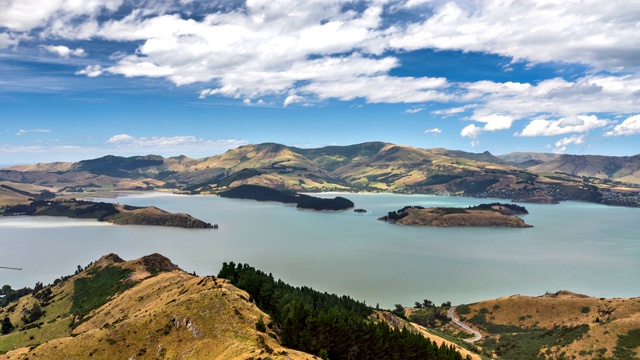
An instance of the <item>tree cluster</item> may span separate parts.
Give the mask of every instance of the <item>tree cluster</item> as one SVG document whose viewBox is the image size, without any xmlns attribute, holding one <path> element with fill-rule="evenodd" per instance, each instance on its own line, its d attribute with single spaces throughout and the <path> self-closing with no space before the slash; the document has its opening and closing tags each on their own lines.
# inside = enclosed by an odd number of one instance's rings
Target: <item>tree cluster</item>
<svg viewBox="0 0 640 360">
<path fill-rule="evenodd" d="M 11 303 L 16 301 L 23 296 L 30 294 L 34 291 L 29 288 L 24 288 L 16 290 L 13 290 L 10 285 L 4 285 L 0 290 L 0 295 L 5 295 L 2 297 L 0 297 L 0 308 L 4 307 Z"/>
<path fill-rule="evenodd" d="M 282 345 L 334 360 L 349 359 L 463 359 L 454 347 L 438 346 L 419 334 L 413 333 L 405 329 L 401 331 L 390 327 L 385 322 L 373 322 L 370 318 L 374 310 L 365 304 L 345 296 L 318 292 L 308 287 L 294 287 L 246 264 L 236 264 L 225 262 L 218 276 L 230 280 L 232 284 L 246 291 L 261 309 L 271 315 L 272 322 L 267 326 L 279 335 Z"/>
</svg>

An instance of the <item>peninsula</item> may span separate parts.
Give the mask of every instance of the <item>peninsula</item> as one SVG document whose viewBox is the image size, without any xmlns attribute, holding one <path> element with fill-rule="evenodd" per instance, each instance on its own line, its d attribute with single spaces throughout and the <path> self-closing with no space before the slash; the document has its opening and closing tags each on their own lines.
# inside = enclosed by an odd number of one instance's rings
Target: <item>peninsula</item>
<svg viewBox="0 0 640 360">
<path fill-rule="evenodd" d="M 396 211 L 389 212 L 389 214 L 378 219 L 401 225 L 446 227 L 503 227 L 524 228 L 533 227 L 514 215 L 528 214 L 528 212 L 524 207 L 512 204 L 491 203 L 493 204 L 482 204 L 477 206 L 466 208 L 438 207 L 426 208 L 419 206 L 407 206 Z"/>
<path fill-rule="evenodd" d="M 9 216 L 17 215 L 44 216 L 62 216 L 72 218 L 83 218 L 94 219 L 119 225 L 147 225 L 189 228 L 214 228 L 210 224 L 186 214 L 168 212 L 153 206 L 145 207 L 139 207 L 126 205 L 71 199 L 61 199 L 59 200 L 35 200 L 27 204 L 8 206 L 0 209 L 0 215 Z"/>
</svg>

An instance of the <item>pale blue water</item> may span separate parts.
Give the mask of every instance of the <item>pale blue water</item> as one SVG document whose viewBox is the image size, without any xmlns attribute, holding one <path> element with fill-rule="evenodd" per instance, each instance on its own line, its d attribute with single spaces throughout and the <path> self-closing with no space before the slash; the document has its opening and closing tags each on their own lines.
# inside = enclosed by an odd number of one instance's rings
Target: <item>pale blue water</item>
<svg viewBox="0 0 640 360">
<path fill-rule="evenodd" d="M 535 228 L 524 229 L 496 228 L 450 228 L 404 227 L 377 221 L 378 217 L 406 205 L 439 206 L 468 206 L 492 201 L 472 198 L 384 194 L 343 194 L 369 213 L 301 211 L 289 205 L 203 196 L 181 196 L 159 193 L 154 193 L 101 200 L 136 205 L 154 205 L 172 212 L 184 212 L 221 227 L 217 230 L 190 230 L 162 227 L 118 226 L 102 224 L 95 221 L 36 217 L 0 218 L 0 266 L 23 267 L 22 271 L 0 270 L 0 285 L 9 284 L 15 288 L 34 285 L 36 281 L 51 282 L 57 277 L 73 273 L 77 265 L 85 265 L 112 251 L 127 260 L 156 252 L 161 253 L 186 270 L 200 275 L 217 274 L 223 261 L 247 262 L 294 285 L 307 285 L 323 291 L 347 294 L 371 304 L 389 308 L 398 303 L 408 306 L 424 299 L 440 302 L 466 303 L 515 294 L 539 295 L 564 289 L 599 297 L 640 297 L 640 209 L 603 206 L 589 203 L 567 202 L 557 205 L 524 204 L 531 213 L 522 217 Z"/>
</svg>

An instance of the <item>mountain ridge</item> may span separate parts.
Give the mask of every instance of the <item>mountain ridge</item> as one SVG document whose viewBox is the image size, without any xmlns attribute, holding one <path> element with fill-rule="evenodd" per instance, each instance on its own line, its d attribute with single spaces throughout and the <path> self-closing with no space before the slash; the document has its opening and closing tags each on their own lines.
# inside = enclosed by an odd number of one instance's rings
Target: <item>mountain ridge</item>
<svg viewBox="0 0 640 360">
<path fill-rule="evenodd" d="M 98 189 L 111 191 L 167 189 L 186 194 L 216 193 L 242 185 L 259 185 L 282 190 L 303 191 L 386 191 L 390 192 L 459 195 L 482 197 L 509 198 L 518 201 L 543 201 L 581 200 L 613 205 L 640 206 L 640 156 L 616 157 L 584 155 L 561 155 L 522 153 L 505 157 L 495 156 L 488 152 L 476 153 L 439 148 L 427 149 L 382 142 L 368 142 L 359 144 L 306 149 L 274 143 L 266 143 L 242 146 L 218 155 L 197 159 L 182 156 L 166 158 L 156 155 L 126 157 L 110 156 L 73 163 L 38 164 L 30 166 L 17 166 L 0 169 L 0 180 L 32 184 L 56 188 L 58 192 L 82 192 L 87 189 Z"/>
</svg>

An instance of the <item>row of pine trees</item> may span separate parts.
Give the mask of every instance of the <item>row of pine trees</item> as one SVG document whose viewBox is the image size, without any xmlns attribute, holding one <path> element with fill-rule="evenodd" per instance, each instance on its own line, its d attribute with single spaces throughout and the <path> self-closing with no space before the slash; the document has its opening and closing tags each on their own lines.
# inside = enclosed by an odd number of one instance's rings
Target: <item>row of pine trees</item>
<svg viewBox="0 0 640 360">
<path fill-rule="evenodd" d="M 218 276 L 230 280 L 232 284 L 248 292 L 257 305 L 271 316 L 272 321 L 268 326 L 278 334 L 283 346 L 313 354 L 333 360 L 349 359 L 404 360 L 420 359 L 463 360 L 462 356 L 454 347 L 438 346 L 423 336 L 405 329 L 400 330 L 389 327 L 386 323 L 372 320 L 373 309 L 365 304 L 345 296 L 318 292 L 308 287 L 294 287 L 246 264 L 236 264 L 225 262 Z"/>
</svg>

